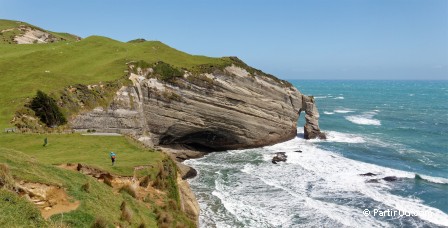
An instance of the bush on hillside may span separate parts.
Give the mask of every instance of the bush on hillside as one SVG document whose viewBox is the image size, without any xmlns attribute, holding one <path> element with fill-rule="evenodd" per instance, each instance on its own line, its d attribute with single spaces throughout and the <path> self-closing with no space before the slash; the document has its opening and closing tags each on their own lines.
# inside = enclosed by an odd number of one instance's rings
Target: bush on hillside
<svg viewBox="0 0 448 228">
<path fill-rule="evenodd" d="M 31 102 L 30 107 L 35 113 L 36 116 L 44 123 L 49 127 L 54 127 L 60 125 L 65 124 L 67 121 L 57 105 L 55 100 L 43 92 L 38 90 L 36 95 Z"/>
<path fill-rule="evenodd" d="M 174 67 L 169 64 L 160 61 L 153 67 L 154 73 L 154 74 L 158 76 L 158 78 L 164 81 L 171 81 L 175 79 L 177 77 L 182 77 L 183 75 L 183 73 L 178 69 Z"/>
</svg>

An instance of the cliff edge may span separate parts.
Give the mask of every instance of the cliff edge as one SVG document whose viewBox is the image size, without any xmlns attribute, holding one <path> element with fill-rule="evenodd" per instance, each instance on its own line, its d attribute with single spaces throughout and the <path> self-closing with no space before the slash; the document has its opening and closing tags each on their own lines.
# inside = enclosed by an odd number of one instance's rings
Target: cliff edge
<svg viewBox="0 0 448 228">
<path fill-rule="evenodd" d="M 319 115 L 313 98 L 303 95 L 293 86 L 287 82 L 261 72 L 233 64 L 222 69 L 218 69 L 205 73 L 197 73 L 184 70 L 181 76 L 165 80 L 158 77 L 155 69 L 157 65 L 145 68 L 136 63 L 128 63 L 129 71 L 129 78 L 133 84 L 121 87 L 108 107 L 98 107 L 75 117 L 70 122 L 73 129 L 83 131 L 88 129 L 104 132 L 117 132 L 131 135 L 149 146 L 164 146 L 181 145 L 190 149 L 202 151 L 216 151 L 260 147 L 286 141 L 297 136 L 297 121 L 301 112 L 305 111 L 306 116 L 305 131 L 305 138 L 324 137 L 319 128 L 318 121 Z"/>
</svg>

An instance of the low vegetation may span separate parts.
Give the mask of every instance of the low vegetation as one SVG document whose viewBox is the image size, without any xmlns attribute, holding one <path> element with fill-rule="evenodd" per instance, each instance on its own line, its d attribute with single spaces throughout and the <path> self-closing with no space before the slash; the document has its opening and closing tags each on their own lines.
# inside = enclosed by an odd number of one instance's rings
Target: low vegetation
<svg viewBox="0 0 448 228">
<path fill-rule="evenodd" d="M 115 193 L 111 187 L 91 177 L 78 172 L 57 167 L 57 165 L 70 163 L 74 164 L 78 162 L 107 171 L 115 175 L 130 176 L 134 175 L 134 166 L 149 165 L 147 168 L 136 173 L 138 178 L 149 177 L 148 183 L 156 181 L 155 177 L 160 173 L 159 165 L 165 167 L 162 181 L 175 180 L 175 168 L 165 154 L 143 148 L 131 140 L 124 137 L 86 136 L 75 134 L 51 134 L 47 135 L 27 134 L 8 134 L 2 133 L 0 139 L 0 191 L 0 213 L 0 224 L 5 227 L 46 227 L 55 224 L 62 224 L 66 227 L 105 227 L 118 226 L 125 227 L 132 226 L 157 227 L 158 222 L 157 215 L 152 211 L 157 210 L 167 214 L 172 218 L 169 227 L 183 226 L 190 227 L 195 225 L 183 213 L 169 205 L 169 201 L 178 199 L 178 197 L 170 191 L 178 188 L 174 182 L 167 182 L 174 186 L 164 185 L 167 193 L 160 194 L 155 197 L 148 197 L 144 200 L 136 198 L 133 189 L 125 187 L 119 194 Z M 72 200 L 82 201 L 78 209 L 66 213 L 53 215 L 49 220 L 44 220 L 36 206 L 24 198 L 18 197 L 16 193 L 11 190 L 16 182 L 21 180 L 29 182 L 35 182 L 64 187 Z M 113 150 L 118 154 L 115 166 L 111 166 L 108 153 Z M 48 138 L 48 145 L 43 148 L 42 143 L 45 137 Z M 123 201 L 127 209 L 121 209 Z"/>
<path fill-rule="evenodd" d="M 61 125 L 66 123 L 67 121 L 65 117 L 61 112 L 54 99 L 50 97 L 46 94 L 39 90 L 38 90 L 36 95 L 31 102 L 29 107 L 33 110 L 36 116 L 44 123 L 49 127 L 53 127 Z"/>
</svg>

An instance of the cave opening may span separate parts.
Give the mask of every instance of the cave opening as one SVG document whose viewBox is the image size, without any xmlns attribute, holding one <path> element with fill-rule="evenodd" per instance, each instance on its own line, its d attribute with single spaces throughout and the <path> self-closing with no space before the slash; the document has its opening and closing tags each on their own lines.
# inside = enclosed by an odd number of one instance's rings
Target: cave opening
<svg viewBox="0 0 448 228">
<path fill-rule="evenodd" d="M 296 126 L 298 130 L 297 133 L 297 137 L 302 138 L 304 138 L 304 128 L 306 123 L 306 119 L 305 118 L 306 114 L 305 110 L 301 109 L 300 108 L 299 113 L 298 111 L 299 116 L 297 120 Z M 303 130 L 300 130 L 301 129 Z"/>
<path fill-rule="evenodd" d="M 163 136 L 160 141 L 160 144 L 165 145 L 180 145 L 188 149 L 204 152 L 214 152 L 227 150 L 232 149 L 234 145 L 238 144 L 238 140 L 233 135 L 222 130 L 208 130 L 204 131 L 191 132 L 180 136 L 174 136 L 170 134 Z"/>
</svg>

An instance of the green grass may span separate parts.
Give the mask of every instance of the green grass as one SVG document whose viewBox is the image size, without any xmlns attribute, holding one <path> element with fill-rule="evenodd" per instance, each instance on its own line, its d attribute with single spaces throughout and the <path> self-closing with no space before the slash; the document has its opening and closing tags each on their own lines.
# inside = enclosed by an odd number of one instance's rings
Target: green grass
<svg viewBox="0 0 448 228">
<path fill-rule="evenodd" d="M 6 163 L 15 179 L 62 186 L 73 200 L 78 200 L 82 203 L 76 211 L 52 216 L 49 221 L 44 221 L 34 206 L 29 202 L 4 189 L 0 189 L 0 200 L 10 199 L 15 203 L 9 204 L 0 203 L 0 227 L 43 227 L 63 223 L 73 227 L 90 227 L 97 220 L 106 221 L 111 228 L 114 224 L 122 227 L 131 226 L 128 222 L 120 219 L 121 215 L 120 206 L 122 202 L 126 202 L 133 215 L 131 221 L 133 228 L 143 223 L 148 227 L 157 227 L 157 218 L 153 210 L 159 213 L 167 213 L 175 220 L 171 225 L 184 224 L 190 227 L 195 225 L 177 208 L 170 208 L 168 202 L 178 202 L 179 198 L 175 181 L 176 174 L 174 165 L 165 154 L 144 148 L 138 143 L 125 137 L 85 136 L 78 134 L 30 134 L 0 133 L 0 163 Z M 0 43 L 0 129 L 13 126 L 10 122 L 15 112 L 22 109 L 35 96 L 37 89 L 49 94 L 58 95 L 69 86 L 79 84 L 87 85 L 121 80 L 126 75 L 127 63 L 131 61 L 142 61 L 152 64 L 162 61 L 178 69 L 192 69 L 201 65 L 218 65 L 229 64 L 228 59 L 195 56 L 173 49 L 158 41 L 152 41 L 124 43 L 103 37 L 92 36 L 75 43 L 75 38 L 70 34 L 49 32 L 56 36 L 67 39 L 67 41 L 48 44 L 21 45 Z M 170 162 L 168 175 L 162 181 L 167 183 L 162 191 L 167 192 L 158 196 L 167 205 L 159 207 L 151 197 L 145 197 L 144 202 L 134 199 L 126 193 L 117 193 L 109 186 L 85 175 L 56 167 L 56 165 L 68 163 L 81 163 L 122 176 L 133 176 L 135 166 L 145 165 L 150 167 L 137 171 L 138 177 L 148 176 L 154 181 L 166 161 Z M 0 30 L 26 25 L 37 28 L 28 24 L 5 20 L 0 20 Z M 117 154 L 116 164 L 112 167 L 109 155 L 110 150 Z M 43 146 L 45 137 L 48 138 L 48 146 Z M 11 38 L 18 30 L 6 34 Z M 86 183 L 90 183 L 87 191 L 83 190 Z"/>
<path fill-rule="evenodd" d="M 109 225 L 123 223 L 120 219 L 120 204 L 124 201 L 128 202 L 136 215 L 133 219 L 134 226 L 143 223 L 150 227 L 156 226 L 156 219 L 154 213 L 150 210 L 142 203 L 124 194 L 117 194 L 112 191 L 111 187 L 95 180 L 91 177 L 72 171 L 65 170 L 49 165 L 41 163 L 34 158 L 16 150 L 0 148 L 0 163 L 7 163 L 9 166 L 13 175 L 17 178 L 30 181 L 37 181 L 44 179 L 51 184 L 56 184 L 65 188 L 73 200 L 80 200 L 81 204 L 77 210 L 66 213 L 52 216 L 49 221 L 44 221 L 34 205 L 22 198 L 18 198 L 15 194 L 4 190 L 0 190 L 0 199 L 8 197 L 17 203 L 5 203 L 2 201 L 0 208 L 1 213 L 0 222 L 0 227 L 48 226 L 54 223 L 57 224 L 63 223 L 73 227 L 90 227 L 97 217 L 107 218 Z M 91 186 L 88 193 L 82 190 L 81 186 L 90 180 Z"/>
<path fill-rule="evenodd" d="M 212 58 L 201 56 L 193 56 L 169 47 L 159 41 L 149 41 L 138 43 L 124 43 L 103 37 L 93 36 L 77 42 L 63 42 L 48 44 L 18 45 L 0 44 L 0 94 L 0 128 L 11 127 L 10 121 L 16 111 L 26 103 L 27 99 L 32 98 L 38 89 L 48 94 L 59 91 L 70 85 L 79 84 L 94 84 L 99 82 L 114 81 L 124 76 L 127 69 L 126 62 L 142 60 L 151 63 L 162 61 L 178 68 L 192 69 L 196 66 L 204 64 L 221 65 L 229 62 L 224 58 Z"/>
<path fill-rule="evenodd" d="M 134 172 L 134 167 L 141 165 L 151 165 L 155 167 L 150 172 L 155 175 L 159 164 L 165 156 L 163 153 L 146 149 L 130 139 L 119 136 L 86 136 L 78 134 L 8 134 L 4 133 L 0 135 L 0 143 L 1 147 L 9 148 L 20 151 L 39 160 L 42 163 L 53 165 L 72 163 L 83 163 L 118 175 L 127 176 L 132 176 Z M 113 167 L 108 154 L 112 151 L 117 154 L 116 164 Z M 45 137 L 48 139 L 48 146 L 43 146 Z"/>
<path fill-rule="evenodd" d="M 0 212 L 0 227 L 41 227 L 46 224 L 45 220 L 42 218 L 39 211 L 36 207 L 26 200 L 9 191 L 4 190 L 0 189 Z"/>
<path fill-rule="evenodd" d="M 181 211 L 167 207 L 161 209 L 156 205 L 154 199 L 149 198 L 144 202 L 136 200 L 127 193 L 115 193 L 112 188 L 103 183 L 97 181 L 93 178 L 74 171 L 65 170 L 55 166 L 55 164 L 74 163 L 80 162 L 118 175 L 133 176 L 133 167 L 140 165 L 149 165 L 153 167 L 144 172 L 139 172 L 142 176 L 148 174 L 155 178 L 163 161 L 167 159 L 166 155 L 160 152 L 145 149 L 133 141 L 124 137 L 90 136 L 84 136 L 77 134 L 52 134 L 48 135 L 28 134 L 0 134 L 0 163 L 7 164 L 15 179 L 61 186 L 65 188 L 72 199 L 81 201 L 80 207 L 74 211 L 52 216 L 49 221 L 44 221 L 31 203 L 5 190 L 0 190 L 0 200 L 9 197 L 16 203 L 0 203 L 0 227 L 47 226 L 63 223 L 73 227 L 90 227 L 96 219 L 102 218 L 110 224 L 119 224 L 129 226 L 128 222 L 120 219 L 121 214 L 120 205 L 124 200 L 132 212 L 132 226 L 137 226 L 143 223 L 148 227 L 157 227 L 157 219 L 153 209 L 161 210 L 172 215 L 176 222 L 193 226 Z M 115 166 L 110 166 L 109 151 L 117 152 L 117 160 Z M 172 193 L 167 189 L 164 201 L 169 202 Z M 88 182 L 90 183 L 89 192 L 84 191 L 83 187 Z M 44 137 L 48 137 L 48 145 L 43 147 Z M 176 188 L 175 183 L 171 183 L 170 188 Z M 172 200 L 177 200 L 177 196 Z"/>
</svg>

